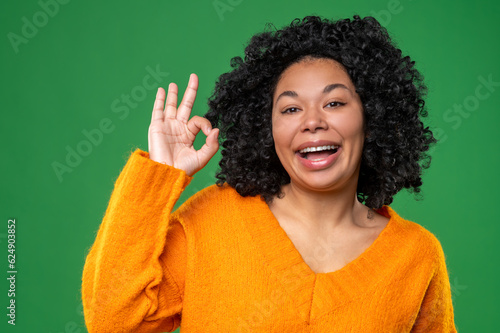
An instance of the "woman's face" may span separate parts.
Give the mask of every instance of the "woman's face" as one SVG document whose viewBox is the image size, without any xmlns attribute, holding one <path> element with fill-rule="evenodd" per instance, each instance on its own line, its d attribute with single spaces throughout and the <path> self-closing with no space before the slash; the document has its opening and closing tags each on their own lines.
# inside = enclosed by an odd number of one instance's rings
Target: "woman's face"
<svg viewBox="0 0 500 333">
<path fill-rule="evenodd" d="M 277 84 L 273 97 L 272 120 L 272 132 L 277 154 L 283 166 L 291 178 L 291 184 L 307 190 L 320 191 L 338 190 L 350 186 L 356 188 L 364 140 L 362 103 L 349 76 L 341 64 L 331 59 L 306 59 L 292 65 L 285 70 Z"/>
</svg>

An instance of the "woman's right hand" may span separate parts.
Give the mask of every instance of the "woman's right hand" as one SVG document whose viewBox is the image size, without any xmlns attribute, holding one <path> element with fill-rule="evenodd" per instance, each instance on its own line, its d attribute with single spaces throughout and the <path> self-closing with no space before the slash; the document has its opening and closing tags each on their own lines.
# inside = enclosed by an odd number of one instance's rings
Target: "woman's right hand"
<svg viewBox="0 0 500 333">
<path fill-rule="evenodd" d="M 185 171 L 187 175 L 191 176 L 204 167 L 219 149 L 218 138 L 219 130 L 216 128 L 212 129 L 208 119 L 198 116 L 194 116 L 189 119 L 195 99 L 198 86 L 198 78 L 196 74 L 191 74 L 188 84 L 181 103 L 177 109 L 177 98 L 178 88 L 175 83 L 170 83 L 166 100 L 166 106 L 164 111 L 165 99 L 165 90 L 160 87 L 157 92 L 148 133 L 149 156 L 152 160 L 169 165 Z M 205 143 L 198 151 L 194 149 L 193 144 L 196 136 L 201 129 L 207 137 Z"/>
</svg>

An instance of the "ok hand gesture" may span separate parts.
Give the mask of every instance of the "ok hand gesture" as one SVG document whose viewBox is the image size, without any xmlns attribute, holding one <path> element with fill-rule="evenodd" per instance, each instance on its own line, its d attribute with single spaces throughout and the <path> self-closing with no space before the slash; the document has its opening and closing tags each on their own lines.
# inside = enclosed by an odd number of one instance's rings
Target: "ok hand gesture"
<svg viewBox="0 0 500 333">
<path fill-rule="evenodd" d="M 157 92 L 148 133 L 149 158 L 157 162 L 163 163 L 185 171 L 190 177 L 203 168 L 218 150 L 219 146 L 218 141 L 219 130 L 216 128 L 212 129 L 210 123 L 206 118 L 195 116 L 189 119 L 195 99 L 198 86 L 198 78 L 196 74 L 191 74 L 188 84 L 181 103 L 177 109 L 177 98 L 178 88 L 175 83 L 170 83 L 166 100 L 166 105 L 164 110 L 165 100 L 165 90 L 160 87 Z M 196 136 L 201 129 L 207 137 L 205 143 L 198 151 L 194 149 L 193 144 Z"/>
</svg>

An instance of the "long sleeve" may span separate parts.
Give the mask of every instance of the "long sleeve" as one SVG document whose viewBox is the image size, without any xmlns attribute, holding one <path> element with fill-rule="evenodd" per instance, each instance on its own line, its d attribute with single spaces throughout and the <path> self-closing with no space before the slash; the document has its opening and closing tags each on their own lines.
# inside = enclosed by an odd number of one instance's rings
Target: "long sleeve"
<svg viewBox="0 0 500 333">
<path fill-rule="evenodd" d="M 94 242 L 87 256 L 82 277 L 82 298 L 86 324 L 89 332 L 156 332 L 173 331 L 179 326 L 183 295 L 182 273 L 186 263 L 185 246 L 185 235 L 179 223 L 171 218 L 171 212 L 182 191 L 192 179 L 183 171 L 151 160 L 147 152 L 137 149 L 131 155 L 115 183 L 108 206 Z"/>
<path fill-rule="evenodd" d="M 452 302 L 451 290 L 448 273 L 445 260 L 445 256 L 441 245 L 436 237 L 435 241 L 436 257 L 436 268 L 422 302 L 420 310 L 411 332 L 414 333 L 424 332 L 429 333 L 453 333 L 457 332 L 454 322 L 454 312 Z"/>
</svg>

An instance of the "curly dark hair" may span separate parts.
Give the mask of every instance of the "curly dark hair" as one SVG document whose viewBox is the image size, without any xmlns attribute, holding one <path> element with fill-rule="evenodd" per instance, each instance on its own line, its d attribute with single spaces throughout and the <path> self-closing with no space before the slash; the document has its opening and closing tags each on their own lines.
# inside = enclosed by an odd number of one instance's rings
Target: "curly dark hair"
<svg viewBox="0 0 500 333">
<path fill-rule="evenodd" d="M 222 147 L 220 169 L 217 173 L 217 184 L 221 186 L 226 182 L 242 196 L 252 196 L 261 195 L 269 204 L 276 195 L 282 196 L 281 186 L 290 182 L 290 178 L 281 164 L 275 151 L 271 123 L 272 100 L 277 83 L 285 69 L 307 57 L 332 59 L 343 65 L 350 77 L 361 99 L 364 110 L 366 138 L 364 144 L 357 190 L 358 200 L 371 208 L 377 208 L 392 203 L 394 195 L 404 187 L 415 193 L 420 192 L 422 170 L 429 167 L 431 158 L 426 152 L 436 140 L 428 127 L 424 127 L 421 118 L 428 116 L 423 98 L 427 91 L 422 75 L 414 67 L 415 62 L 401 53 L 386 31 L 374 17 L 361 18 L 356 14 L 352 19 L 333 21 L 316 16 L 308 16 L 302 19 L 294 19 L 290 25 L 278 30 L 269 23 L 264 31 L 253 36 L 245 50 L 244 60 L 238 56 L 231 58 L 231 71 L 220 76 L 208 101 L 209 110 L 205 116 L 213 126 L 219 128 Z"/>
</svg>

